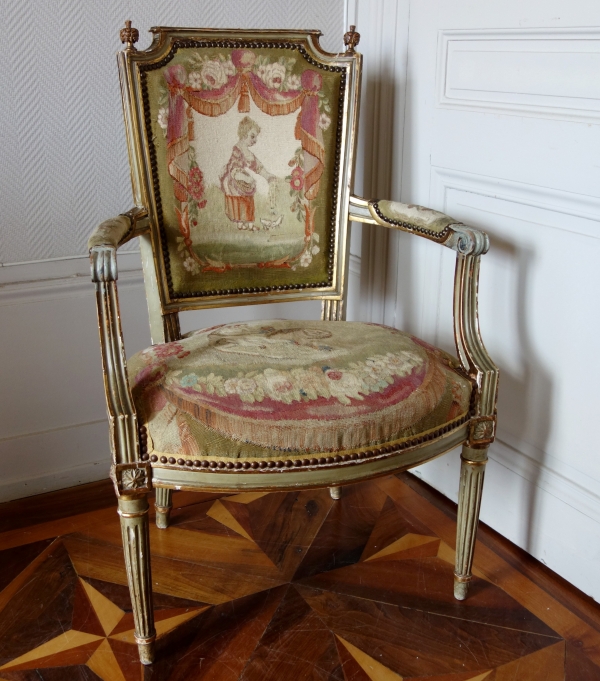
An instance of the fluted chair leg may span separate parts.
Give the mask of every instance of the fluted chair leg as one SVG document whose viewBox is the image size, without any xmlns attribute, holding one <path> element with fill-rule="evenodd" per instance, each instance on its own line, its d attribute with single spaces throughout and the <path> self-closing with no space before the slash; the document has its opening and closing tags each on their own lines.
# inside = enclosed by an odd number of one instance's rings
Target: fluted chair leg
<svg viewBox="0 0 600 681">
<path fill-rule="evenodd" d="M 340 486 L 329 487 L 329 492 L 332 499 L 337 500 L 341 499 L 341 495 L 342 491 Z"/>
<path fill-rule="evenodd" d="M 139 498 L 129 498 L 121 497 L 118 502 L 122 533 L 125 562 L 134 620 L 134 632 L 142 664 L 147 665 L 153 663 L 155 648 L 155 633 L 152 597 L 148 517 L 148 504 L 146 496 Z"/>
<path fill-rule="evenodd" d="M 155 494 L 156 526 L 160 529 L 165 529 L 169 526 L 170 514 L 172 507 L 172 490 L 164 488 L 155 488 Z"/>
<path fill-rule="evenodd" d="M 487 454 L 488 448 L 478 449 L 463 446 L 461 457 L 461 472 L 458 505 L 457 526 L 456 559 L 454 585 L 454 595 L 457 600 L 464 600 L 467 595 L 469 584 L 472 578 L 472 568 L 482 493 Z"/>
</svg>

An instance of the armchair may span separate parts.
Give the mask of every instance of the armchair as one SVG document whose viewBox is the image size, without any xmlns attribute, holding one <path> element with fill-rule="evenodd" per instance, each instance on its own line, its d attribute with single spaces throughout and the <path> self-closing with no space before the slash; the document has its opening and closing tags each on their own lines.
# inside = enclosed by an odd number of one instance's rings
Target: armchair
<svg viewBox="0 0 600 681">
<path fill-rule="evenodd" d="M 484 349 L 477 322 L 477 287 L 480 257 L 488 250 L 488 236 L 437 211 L 390 201 L 365 200 L 351 194 L 359 101 L 361 57 L 354 49 L 359 40 L 353 26 L 345 36 L 346 53 L 333 55 L 320 49 L 317 31 L 229 31 L 153 27 L 154 41 L 146 51 L 136 51 L 137 32 L 128 21 L 120 36 L 126 47 L 118 57 L 135 208 L 100 225 L 89 239 L 92 279 L 95 284 L 112 456 L 111 477 L 116 489 L 139 654 L 144 665 L 153 662 L 155 631 L 153 619 L 147 496 L 154 489 L 157 526 L 167 529 L 173 489 L 234 492 L 328 487 L 335 500 L 344 484 L 412 468 L 462 444 L 454 597 L 464 600 L 469 586 L 487 450 L 495 435 L 497 370 Z M 457 251 L 453 326 L 458 360 L 399 329 L 344 320 L 350 220 L 411 232 Z M 124 242 L 139 236 L 153 345 L 126 361 L 118 304 L 116 251 Z M 321 299 L 322 319 L 314 322 L 275 320 L 222 325 L 180 336 L 179 314 L 189 309 Z"/>
</svg>

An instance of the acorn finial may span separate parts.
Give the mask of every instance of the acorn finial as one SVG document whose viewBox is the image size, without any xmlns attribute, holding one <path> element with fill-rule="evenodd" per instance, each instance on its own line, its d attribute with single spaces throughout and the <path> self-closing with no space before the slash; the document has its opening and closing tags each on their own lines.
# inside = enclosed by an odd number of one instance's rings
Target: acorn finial
<svg viewBox="0 0 600 681">
<path fill-rule="evenodd" d="M 360 38 L 360 34 L 356 30 L 356 25 L 351 25 L 349 31 L 344 34 L 344 43 L 346 47 L 346 55 L 351 55 L 355 53 L 355 47 L 359 44 Z"/>
<path fill-rule="evenodd" d="M 135 28 L 132 27 L 130 20 L 125 20 L 125 28 L 120 30 L 120 39 L 122 43 L 126 45 L 126 49 L 135 50 L 134 44 L 139 40 L 139 31 Z"/>
</svg>

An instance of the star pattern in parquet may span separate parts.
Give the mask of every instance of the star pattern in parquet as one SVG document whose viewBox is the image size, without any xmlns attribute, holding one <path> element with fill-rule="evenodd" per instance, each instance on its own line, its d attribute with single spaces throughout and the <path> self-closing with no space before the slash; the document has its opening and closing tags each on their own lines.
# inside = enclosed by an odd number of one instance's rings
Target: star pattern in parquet
<svg viewBox="0 0 600 681">
<path fill-rule="evenodd" d="M 21 535 L 9 532 L 0 535 L 0 681 L 201 681 L 260 681 L 294 679 L 347 681 L 580 681 L 584 667 L 587 681 L 600 681 L 600 667 L 581 655 L 541 606 L 528 607 L 492 582 L 485 565 L 477 570 L 470 597 L 460 604 L 452 596 L 454 554 L 450 532 L 452 522 L 422 500 L 418 514 L 411 491 L 396 476 L 346 488 L 340 501 L 333 501 L 326 490 L 211 497 L 175 510 L 169 530 L 150 529 L 157 637 L 157 662 L 147 669 L 139 664 L 120 542 L 120 528 L 115 510 L 95 511 L 83 521 L 57 521 L 35 526 Z"/>
</svg>

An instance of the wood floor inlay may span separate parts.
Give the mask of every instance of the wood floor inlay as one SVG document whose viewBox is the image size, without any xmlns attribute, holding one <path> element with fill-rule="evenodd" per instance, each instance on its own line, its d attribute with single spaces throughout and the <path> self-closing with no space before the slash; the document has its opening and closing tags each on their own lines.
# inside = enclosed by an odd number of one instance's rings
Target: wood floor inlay
<svg viewBox="0 0 600 681">
<path fill-rule="evenodd" d="M 53 517 L 47 522 L 37 522 L 43 515 L 36 506 L 36 525 L 5 528 L 0 535 L 0 681 L 302 681 L 600 681 L 600 632 L 590 605 L 585 619 L 482 543 L 477 544 L 474 578 L 468 599 L 461 603 L 452 598 L 455 521 L 397 476 L 344 488 L 340 502 L 332 500 L 327 490 L 267 494 L 247 493 L 232 496 L 175 494 L 171 528 L 162 530 L 150 527 L 158 658 L 150 668 L 139 665 L 116 508 L 89 510 L 78 501 L 78 515 L 66 516 L 53 496 Z"/>
</svg>

